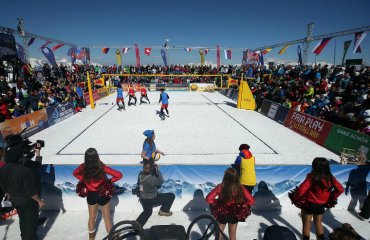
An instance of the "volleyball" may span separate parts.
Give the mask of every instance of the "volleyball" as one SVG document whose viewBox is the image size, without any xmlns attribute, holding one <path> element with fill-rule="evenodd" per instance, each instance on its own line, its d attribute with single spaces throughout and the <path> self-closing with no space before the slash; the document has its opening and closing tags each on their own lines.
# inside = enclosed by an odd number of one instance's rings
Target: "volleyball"
<svg viewBox="0 0 370 240">
<path fill-rule="evenodd" d="M 156 152 L 155 151 L 152 155 L 152 157 L 154 161 L 158 161 L 159 160 L 161 156 L 160 153 Z"/>
</svg>

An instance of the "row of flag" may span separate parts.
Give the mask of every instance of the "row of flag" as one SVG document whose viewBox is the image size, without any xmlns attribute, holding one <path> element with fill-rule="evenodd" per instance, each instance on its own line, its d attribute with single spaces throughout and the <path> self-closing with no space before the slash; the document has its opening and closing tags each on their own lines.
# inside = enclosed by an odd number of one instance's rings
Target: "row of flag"
<svg viewBox="0 0 370 240">
<path fill-rule="evenodd" d="M 259 64 L 263 64 L 263 56 L 270 52 L 274 48 L 267 48 L 261 51 L 253 51 L 251 50 L 243 51 L 243 64 L 247 62 L 256 62 Z M 90 60 L 90 53 L 88 48 L 71 47 L 67 53 L 71 58 L 73 64 L 78 59 L 87 64 Z M 53 52 L 66 45 L 60 43 L 50 48 L 47 46 L 53 42 L 47 40 L 40 48 L 42 52 L 52 65 L 56 65 L 56 64 Z M 360 45 L 366 36 L 366 32 L 362 31 L 363 32 L 356 32 L 354 42 L 353 53 L 361 53 L 361 49 Z M 319 55 L 327 45 L 331 41 L 332 37 L 321 39 L 313 49 L 312 52 L 317 55 Z M 118 65 L 121 65 L 122 61 L 122 54 L 126 55 L 131 48 L 126 47 L 121 50 L 117 48 L 115 52 Z M 204 64 L 204 58 L 209 53 L 209 48 L 199 49 L 199 53 L 201 60 L 201 64 Z M 164 46 L 164 49 L 161 49 L 161 54 L 164 63 L 167 67 L 167 50 L 169 47 Z M 344 52 L 342 62 L 343 63 L 352 40 L 349 40 L 344 42 Z M 232 59 L 232 49 L 224 49 L 224 58 L 228 60 Z M 140 66 L 140 59 L 139 48 L 137 44 L 135 44 L 135 49 L 137 65 Z M 143 53 L 150 57 L 153 48 L 145 47 Z M 217 45 L 217 65 L 220 65 L 220 47 Z M 280 55 L 284 54 L 290 44 L 286 44 L 278 53 Z M 302 63 L 301 48 L 298 45 L 298 58 L 301 65 Z M 33 37 L 28 40 L 28 47 L 35 43 L 36 38 Z M 22 54 L 23 48 L 17 43 L 17 49 L 19 49 L 20 54 L 23 58 Z M 102 48 L 102 53 L 106 54 L 109 52 L 110 48 Z M 184 51 L 190 52 L 194 49 L 190 48 L 184 48 Z"/>
</svg>

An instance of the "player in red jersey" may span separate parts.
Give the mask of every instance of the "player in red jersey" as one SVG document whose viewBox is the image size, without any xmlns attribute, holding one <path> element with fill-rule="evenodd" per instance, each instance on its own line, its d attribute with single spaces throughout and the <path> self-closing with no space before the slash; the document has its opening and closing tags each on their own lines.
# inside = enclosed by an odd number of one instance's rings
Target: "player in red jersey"
<svg viewBox="0 0 370 240">
<path fill-rule="evenodd" d="M 147 90 L 145 86 L 144 85 L 141 89 L 141 93 L 140 104 L 144 103 L 143 102 L 142 99 L 145 98 L 148 102 L 150 105 L 150 101 L 147 95 Z"/>
<path fill-rule="evenodd" d="M 128 92 L 129 96 L 128 106 L 129 105 L 130 107 L 131 103 L 131 102 L 132 97 L 135 101 L 134 105 L 136 105 L 137 99 L 135 95 L 135 91 L 136 93 L 135 89 L 134 89 L 131 87 L 130 87 Z"/>
</svg>

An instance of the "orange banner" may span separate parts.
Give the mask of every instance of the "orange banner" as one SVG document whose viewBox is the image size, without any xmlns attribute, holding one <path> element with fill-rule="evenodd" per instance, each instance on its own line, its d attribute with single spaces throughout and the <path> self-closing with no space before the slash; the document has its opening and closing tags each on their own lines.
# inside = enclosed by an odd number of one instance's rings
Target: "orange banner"
<svg viewBox="0 0 370 240">
<path fill-rule="evenodd" d="M 0 124 L 1 134 L 3 138 L 4 138 L 9 135 L 13 134 L 17 134 L 21 132 L 25 129 L 26 129 L 21 136 L 28 137 L 48 127 L 48 116 L 45 108 L 32 113 L 25 115 L 9 120 L 6 121 Z"/>
</svg>

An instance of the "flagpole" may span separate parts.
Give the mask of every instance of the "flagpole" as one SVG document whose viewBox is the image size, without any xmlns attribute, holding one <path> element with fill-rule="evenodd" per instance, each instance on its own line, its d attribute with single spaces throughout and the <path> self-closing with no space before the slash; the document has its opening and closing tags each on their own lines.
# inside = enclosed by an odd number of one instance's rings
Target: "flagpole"
<svg viewBox="0 0 370 240">
<path fill-rule="evenodd" d="M 315 67 L 317 64 L 317 54 L 315 54 Z"/>
<path fill-rule="evenodd" d="M 334 67 L 336 64 L 336 38 L 335 40 L 334 44 L 335 42 L 334 47 Z"/>
</svg>

